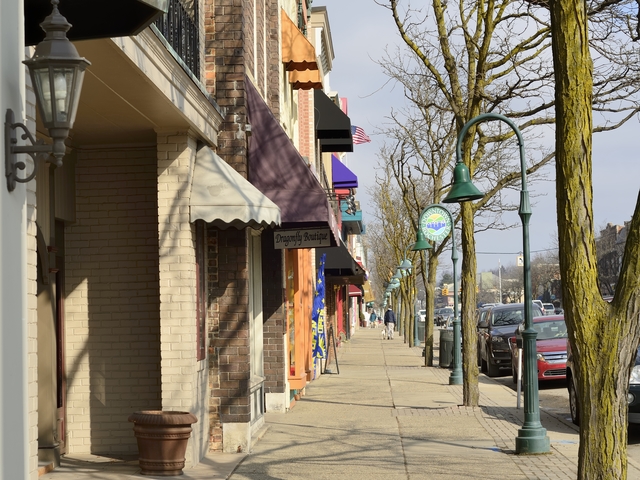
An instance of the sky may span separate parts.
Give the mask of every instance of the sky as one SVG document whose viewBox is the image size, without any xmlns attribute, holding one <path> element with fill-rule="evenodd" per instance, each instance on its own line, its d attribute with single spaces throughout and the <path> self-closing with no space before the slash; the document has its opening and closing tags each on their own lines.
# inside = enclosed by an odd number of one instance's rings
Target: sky
<svg viewBox="0 0 640 480">
<path fill-rule="evenodd" d="M 405 103 L 401 89 L 390 84 L 376 61 L 382 57 L 384 50 L 401 44 L 391 13 L 371 0 L 315 0 L 313 6 L 326 6 L 328 14 L 335 56 L 330 74 L 330 90 L 348 99 L 348 112 L 352 125 L 361 126 L 373 141 L 370 143 L 354 145 L 354 152 L 347 154 L 346 165 L 358 176 L 359 186 L 356 197 L 360 202 L 365 225 L 373 220 L 373 212 L 368 190 L 375 182 L 375 168 L 379 162 L 378 153 L 385 139 L 373 133 L 387 120 L 392 108 L 396 109 Z M 621 224 L 631 219 L 640 188 L 640 163 L 637 156 L 640 125 L 636 117 L 622 128 L 609 133 L 595 135 L 593 141 L 593 192 L 594 222 L 597 231 L 608 223 Z M 532 205 L 532 215 L 530 221 L 530 249 L 532 257 L 554 247 L 557 228 L 555 185 L 555 168 L 552 164 L 543 171 L 543 181 L 528 184 Z M 505 231 L 487 231 L 476 234 L 478 272 L 497 268 L 499 263 L 503 265 L 515 265 L 517 257 L 523 249 L 522 230 L 519 218 L 515 212 L 505 216 L 505 223 L 515 223 L 516 228 Z"/>
</svg>

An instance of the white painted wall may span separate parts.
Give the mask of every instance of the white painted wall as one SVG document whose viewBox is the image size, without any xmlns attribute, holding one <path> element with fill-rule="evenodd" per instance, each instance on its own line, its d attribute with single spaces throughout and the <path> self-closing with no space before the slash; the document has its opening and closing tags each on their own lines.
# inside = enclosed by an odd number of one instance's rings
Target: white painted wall
<svg viewBox="0 0 640 480">
<path fill-rule="evenodd" d="M 28 373 L 27 334 L 27 198 L 25 185 L 20 185 L 11 194 L 7 190 L 3 172 L 0 192 L 0 480 L 16 480 L 29 478 Z M 8 108 L 12 108 L 18 121 L 25 121 L 25 71 L 21 62 L 24 58 L 23 4 L 22 0 L 1 0 L 0 5 L 0 29 L 2 36 L 0 47 L 0 110 L 3 122 Z M 0 165 L 4 165 L 4 134 L 0 140 Z"/>
</svg>

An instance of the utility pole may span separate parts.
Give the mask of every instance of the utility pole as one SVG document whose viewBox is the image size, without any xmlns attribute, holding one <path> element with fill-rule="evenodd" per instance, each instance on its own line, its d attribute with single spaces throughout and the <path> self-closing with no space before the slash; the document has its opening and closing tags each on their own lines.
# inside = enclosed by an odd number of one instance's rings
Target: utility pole
<svg viewBox="0 0 640 480">
<path fill-rule="evenodd" d="M 502 294 L 501 275 L 501 268 L 500 259 L 498 260 L 499 264 L 499 302 L 497 303 L 503 303 L 502 300 Z"/>
</svg>

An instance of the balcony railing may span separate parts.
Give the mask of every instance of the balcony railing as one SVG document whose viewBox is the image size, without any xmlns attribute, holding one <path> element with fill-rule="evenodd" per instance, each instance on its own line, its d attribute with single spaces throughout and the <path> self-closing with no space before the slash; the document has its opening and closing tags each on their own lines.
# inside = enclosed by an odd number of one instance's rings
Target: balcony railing
<svg viewBox="0 0 640 480">
<path fill-rule="evenodd" d="M 169 5 L 168 12 L 156 21 L 155 25 L 186 66 L 196 78 L 200 78 L 199 29 L 199 23 L 198 0 L 169 0 Z"/>
</svg>

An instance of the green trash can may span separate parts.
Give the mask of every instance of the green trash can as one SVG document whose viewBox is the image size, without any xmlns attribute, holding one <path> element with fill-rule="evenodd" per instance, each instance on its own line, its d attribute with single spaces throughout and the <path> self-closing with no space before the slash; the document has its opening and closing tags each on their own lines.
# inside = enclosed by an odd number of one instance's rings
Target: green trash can
<svg viewBox="0 0 640 480">
<path fill-rule="evenodd" d="M 451 366 L 453 358 L 453 330 L 445 329 L 440 329 L 439 352 L 439 366 L 444 368 L 448 368 Z"/>
<path fill-rule="evenodd" d="M 416 346 L 420 346 L 420 343 L 424 343 L 425 331 L 425 322 L 421 321 L 419 315 L 416 319 L 417 325 L 417 337 L 418 341 Z"/>
</svg>

